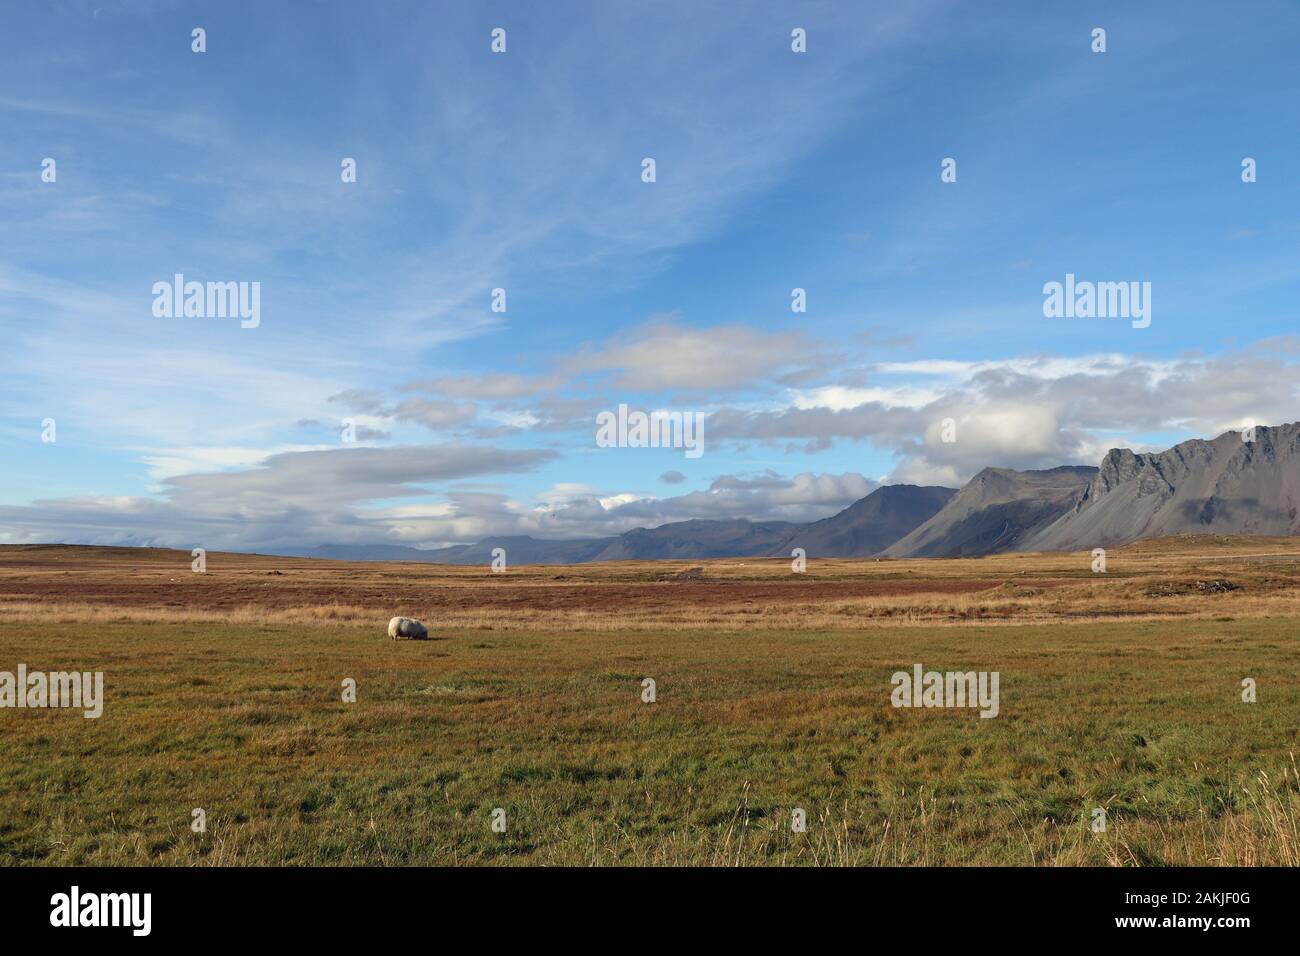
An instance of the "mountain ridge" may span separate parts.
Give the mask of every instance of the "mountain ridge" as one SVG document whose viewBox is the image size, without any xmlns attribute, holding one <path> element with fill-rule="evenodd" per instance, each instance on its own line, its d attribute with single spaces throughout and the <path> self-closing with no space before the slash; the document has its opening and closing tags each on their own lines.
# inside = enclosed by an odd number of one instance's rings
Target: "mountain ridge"
<svg viewBox="0 0 1300 956">
<path fill-rule="evenodd" d="M 1290 535 L 1300 533 L 1300 423 L 1255 427 L 1252 441 L 1244 441 L 1242 432 L 1228 431 L 1213 439 L 1192 439 L 1160 452 L 1135 453 L 1127 449 L 1111 449 L 1104 458 L 1096 476 L 1071 510 L 1025 539 L 1026 550 L 1075 550 L 1085 547 L 1108 547 L 1142 538 L 1208 532 Z"/>
<path fill-rule="evenodd" d="M 986 466 L 958 490 L 939 486 L 883 485 L 830 517 L 807 523 L 737 519 L 691 519 L 594 539 L 547 540 L 521 536 L 491 538 L 472 544 L 426 551 L 394 545 L 326 545 L 292 554 L 358 560 L 415 560 L 431 563 L 488 564 L 494 547 L 505 547 L 509 563 L 567 564 L 597 561 L 789 556 L 793 548 L 803 548 L 809 557 L 938 557 L 973 556 L 1010 551 L 1070 551 L 1117 546 L 1144 538 L 1201 533 L 1300 535 L 1300 423 L 1253 427 L 1250 438 L 1231 429 L 1212 439 L 1190 439 L 1154 453 L 1111 448 L 1098 466 L 1064 465 L 1033 471 Z"/>
<path fill-rule="evenodd" d="M 876 552 L 933 514 L 957 489 L 908 485 L 883 485 L 829 518 L 805 524 L 779 521 L 754 522 L 747 519 L 691 519 L 650 528 L 637 528 L 616 536 L 587 539 L 539 539 L 528 536 L 493 537 L 468 545 L 457 545 L 439 549 L 420 549 L 397 545 L 326 545 L 286 552 L 291 556 L 354 560 L 389 560 L 458 564 L 489 564 L 493 547 L 504 547 L 508 564 L 565 564 L 603 561 L 788 556 L 794 547 L 803 547 L 810 557 L 839 557 L 825 541 L 845 542 L 852 556 L 867 556 Z M 864 519 L 876 516 L 878 522 L 864 528 Z"/>
<path fill-rule="evenodd" d="M 931 518 L 882 551 L 887 557 L 934 557 L 969 556 L 1013 549 L 1027 534 L 1058 517 L 1071 506 L 1099 469 L 1091 466 L 1060 466 L 1050 469 L 1021 471 L 991 467 L 981 470 Z"/>
</svg>

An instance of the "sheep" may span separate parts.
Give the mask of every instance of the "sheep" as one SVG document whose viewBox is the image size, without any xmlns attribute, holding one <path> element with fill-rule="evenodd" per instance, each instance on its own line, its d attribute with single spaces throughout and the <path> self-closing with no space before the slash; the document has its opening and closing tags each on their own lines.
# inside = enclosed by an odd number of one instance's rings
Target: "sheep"
<svg viewBox="0 0 1300 956">
<path fill-rule="evenodd" d="M 417 620 L 400 616 L 391 618 L 388 627 L 388 634 L 394 640 L 426 640 L 428 636 L 427 628 Z"/>
</svg>

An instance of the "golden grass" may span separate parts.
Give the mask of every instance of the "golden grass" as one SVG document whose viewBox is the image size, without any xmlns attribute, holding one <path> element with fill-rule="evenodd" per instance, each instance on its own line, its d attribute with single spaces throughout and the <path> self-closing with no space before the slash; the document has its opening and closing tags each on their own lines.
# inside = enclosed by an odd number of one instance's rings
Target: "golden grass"
<svg viewBox="0 0 1300 956">
<path fill-rule="evenodd" d="M 1153 541 L 1111 553 L 1106 576 L 1089 573 L 1090 555 L 1027 555 L 931 562 L 816 561 L 799 577 L 780 561 L 625 563 L 595 567 L 487 569 L 368 565 L 210 554 L 208 574 L 191 574 L 188 554 L 114 549 L 0 548 L 0 668 L 104 670 L 108 701 L 99 721 L 62 711 L 0 710 L 0 863 L 31 864 L 1042 865 L 1299 865 L 1300 617 L 1290 540 Z M 931 669 L 999 670 L 1003 712 L 990 721 L 966 711 L 898 711 L 889 706 L 889 674 L 919 661 Z M 383 629 L 393 612 L 424 617 L 441 641 L 392 643 Z M 1106 834 L 1091 833 L 1088 813 L 1098 805 L 1110 812 Z M 1259 703 L 1239 701 L 1242 676 L 1259 680 Z M 640 679 L 658 680 L 659 702 L 640 703 Z M 208 810 L 208 833 L 190 833 L 190 809 Z M 508 833 L 490 832 L 492 808 L 508 810 Z M 342 678 L 358 681 L 358 704 L 339 700 Z M 793 807 L 807 810 L 808 833 L 790 831 Z M 700 581 L 660 580 L 698 565 Z M 1198 589 L 1196 583 L 1222 580 L 1237 590 Z"/>
<path fill-rule="evenodd" d="M 0 861 L 47 864 L 413 864 L 1294 865 L 1298 853 L 1300 648 L 1295 619 L 1278 621 L 862 628 L 827 631 L 452 631 L 447 640 L 395 643 L 366 625 L 111 624 L 52 633 L 26 624 L 0 624 L 5 659 L 47 669 L 103 669 L 107 679 L 105 715 L 94 721 L 63 711 L 0 711 Z M 998 669 L 1002 676 L 1001 714 L 987 721 L 969 711 L 897 710 L 889 705 L 889 674 L 916 661 L 937 669 Z M 1097 805 L 1110 811 L 1108 832 L 1091 834 L 1088 813 Z M 509 833 L 492 834 L 488 821 L 495 806 L 508 810 Z M 1258 704 L 1239 701 L 1242 676 L 1259 680 Z M 194 806 L 208 810 L 208 834 L 187 829 Z M 345 705 L 338 692 L 345 676 L 357 680 L 359 701 Z M 658 702 L 639 701 L 643 676 L 658 680 Z M 808 833 L 790 832 L 793 807 L 807 810 Z"/>
</svg>

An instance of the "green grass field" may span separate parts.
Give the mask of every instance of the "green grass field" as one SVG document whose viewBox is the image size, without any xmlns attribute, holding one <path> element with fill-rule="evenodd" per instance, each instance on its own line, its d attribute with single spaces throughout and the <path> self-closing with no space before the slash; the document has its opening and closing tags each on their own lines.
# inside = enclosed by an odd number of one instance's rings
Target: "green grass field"
<svg viewBox="0 0 1300 956">
<path fill-rule="evenodd" d="M 0 623 L 1 668 L 104 670 L 107 704 L 98 721 L 71 711 L 0 710 L 0 864 L 1139 864 L 1300 864 L 1300 795 L 1292 753 L 1300 750 L 1300 647 L 1295 620 L 1222 621 L 804 631 L 456 631 L 447 640 L 395 644 L 371 627 L 130 623 L 44 629 L 30 623 Z M 1001 673 L 1001 714 L 981 720 L 973 710 L 893 709 L 889 675 L 919 662 L 928 669 L 995 670 Z M 1090 812 L 1099 805 L 1109 811 L 1107 832 L 1091 833 Z M 1258 703 L 1242 703 L 1240 683 L 1247 675 L 1258 681 Z M 792 808 L 807 810 L 807 833 L 791 833 Z M 658 702 L 642 703 L 640 680 L 656 679 Z M 190 832 L 193 808 L 206 810 L 207 833 Z M 359 685 L 355 705 L 340 700 L 345 677 Z M 506 810 L 506 833 L 492 832 L 491 812 Z"/>
</svg>

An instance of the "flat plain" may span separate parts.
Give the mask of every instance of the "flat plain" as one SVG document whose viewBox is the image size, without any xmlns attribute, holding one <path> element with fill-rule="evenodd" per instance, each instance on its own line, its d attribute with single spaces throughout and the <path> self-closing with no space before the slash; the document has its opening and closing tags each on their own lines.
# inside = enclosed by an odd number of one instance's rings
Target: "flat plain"
<svg viewBox="0 0 1300 956">
<path fill-rule="evenodd" d="M 68 710 L 0 709 L 0 864 L 425 864 L 1300 865 L 1300 638 L 1300 540 L 1191 536 L 1143 542 L 1108 553 L 1106 573 L 1093 573 L 1089 553 L 940 560 L 809 559 L 806 574 L 772 558 L 491 569 L 208 553 L 206 573 L 193 573 L 189 552 L 34 545 L 0 547 L 0 670 L 103 671 L 106 701 L 99 720 Z M 1000 672 L 1000 715 L 982 720 L 975 710 L 892 708 L 890 675 L 919 663 L 928 670 Z M 384 628 L 397 613 L 424 620 L 434 640 L 393 643 Z M 1242 702 L 1242 679 L 1255 679 L 1257 702 Z M 807 832 L 791 832 L 793 809 L 806 811 Z M 191 831 L 193 809 L 205 810 L 206 833 Z M 656 702 L 642 702 L 642 679 L 655 680 Z M 342 701 L 344 680 L 356 681 L 357 702 Z M 1090 826 L 1097 807 L 1106 809 L 1105 833 Z M 504 811 L 505 833 L 491 829 L 495 809 Z"/>
</svg>

